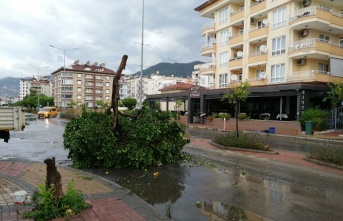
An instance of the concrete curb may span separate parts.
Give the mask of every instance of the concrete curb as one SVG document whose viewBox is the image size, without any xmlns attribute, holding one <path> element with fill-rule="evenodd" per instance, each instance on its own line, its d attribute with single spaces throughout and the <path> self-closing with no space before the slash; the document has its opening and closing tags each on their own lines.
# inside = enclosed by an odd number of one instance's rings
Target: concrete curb
<svg viewBox="0 0 343 221">
<path fill-rule="evenodd" d="M 315 159 L 307 157 L 305 157 L 304 160 L 316 163 L 322 165 L 328 166 L 334 168 L 343 170 L 343 166 L 338 165 L 336 164 L 330 163 Z"/>
<path fill-rule="evenodd" d="M 229 147 L 214 143 L 210 141 L 207 143 L 209 143 L 215 146 L 219 147 L 223 149 L 236 150 L 248 152 L 264 153 L 269 154 L 276 155 L 280 154 L 278 152 L 270 151 L 257 150 L 251 149 L 238 148 L 234 147 Z"/>
</svg>

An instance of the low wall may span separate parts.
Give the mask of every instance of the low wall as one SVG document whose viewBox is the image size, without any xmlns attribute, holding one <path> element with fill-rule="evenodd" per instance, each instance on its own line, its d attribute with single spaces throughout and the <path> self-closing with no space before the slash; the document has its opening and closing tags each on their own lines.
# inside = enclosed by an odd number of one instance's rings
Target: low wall
<svg viewBox="0 0 343 221">
<path fill-rule="evenodd" d="M 270 127 L 275 127 L 275 134 L 294 135 L 301 134 L 301 126 L 300 122 L 296 121 L 289 121 L 267 120 L 261 120 L 250 119 L 246 120 L 238 120 L 238 126 L 239 130 L 244 131 L 256 131 L 269 130 Z M 203 127 L 218 128 L 216 129 L 223 130 L 224 128 L 224 120 L 220 118 L 215 118 L 211 120 L 205 119 L 204 124 L 191 124 L 187 123 L 187 116 L 181 116 L 178 122 L 188 125 L 197 125 Z M 225 121 L 225 129 L 229 131 L 236 130 L 236 120 L 232 118 Z"/>
</svg>

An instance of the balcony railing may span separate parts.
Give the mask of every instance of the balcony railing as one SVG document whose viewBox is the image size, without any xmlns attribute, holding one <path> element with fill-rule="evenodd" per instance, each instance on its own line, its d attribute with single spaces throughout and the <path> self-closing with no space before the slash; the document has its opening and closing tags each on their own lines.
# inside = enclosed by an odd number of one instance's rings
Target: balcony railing
<svg viewBox="0 0 343 221">
<path fill-rule="evenodd" d="M 317 70 L 306 70 L 304 71 L 294 72 L 290 73 L 286 76 L 287 78 L 287 82 L 296 81 L 302 81 L 315 80 L 315 74 L 328 75 L 330 75 L 330 72 L 323 71 Z"/>
<path fill-rule="evenodd" d="M 328 50 L 330 50 L 331 41 L 329 41 L 322 39 L 317 38 L 313 38 L 311 39 L 307 39 L 299 41 L 294 42 L 290 44 L 289 44 L 288 48 L 289 52 L 303 49 L 308 48 L 315 48 L 317 46 L 316 43 L 316 42 L 320 42 L 328 45 L 329 46 Z"/>
<path fill-rule="evenodd" d="M 212 21 L 210 21 L 206 23 L 201 27 L 201 32 L 203 33 L 208 29 L 214 29 L 214 22 Z"/>
</svg>

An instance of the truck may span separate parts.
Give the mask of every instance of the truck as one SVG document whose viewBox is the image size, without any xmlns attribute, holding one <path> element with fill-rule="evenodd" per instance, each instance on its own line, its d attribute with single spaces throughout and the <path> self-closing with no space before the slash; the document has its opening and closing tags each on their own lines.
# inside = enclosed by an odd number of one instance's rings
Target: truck
<svg viewBox="0 0 343 221">
<path fill-rule="evenodd" d="M 25 126 L 25 114 L 23 108 L 19 107 L 0 107 L 0 139 L 4 139 L 4 142 L 8 142 L 10 138 L 10 131 L 17 131 L 24 130 Z"/>
</svg>

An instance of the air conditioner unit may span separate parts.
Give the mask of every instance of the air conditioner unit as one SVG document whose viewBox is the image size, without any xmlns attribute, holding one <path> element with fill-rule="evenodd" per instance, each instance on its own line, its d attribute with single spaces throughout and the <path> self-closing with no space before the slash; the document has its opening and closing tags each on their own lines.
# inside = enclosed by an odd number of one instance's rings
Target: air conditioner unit
<svg viewBox="0 0 343 221">
<path fill-rule="evenodd" d="M 255 24 L 255 19 L 253 18 L 251 18 L 250 21 L 251 24 Z"/>
<path fill-rule="evenodd" d="M 299 59 L 297 60 L 297 64 L 300 66 L 302 66 L 306 64 L 306 59 L 304 58 Z"/>
<path fill-rule="evenodd" d="M 308 34 L 308 30 L 306 29 L 304 29 L 300 31 L 301 38 L 302 37 L 306 37 Z"/>
<path fill-rule="evenodd" d="M 305 7 L 306 7 L 310 5 L 311 4 L 311 0 L 303 0 L 302 4 L 304 8 Z"/>
</svg>

